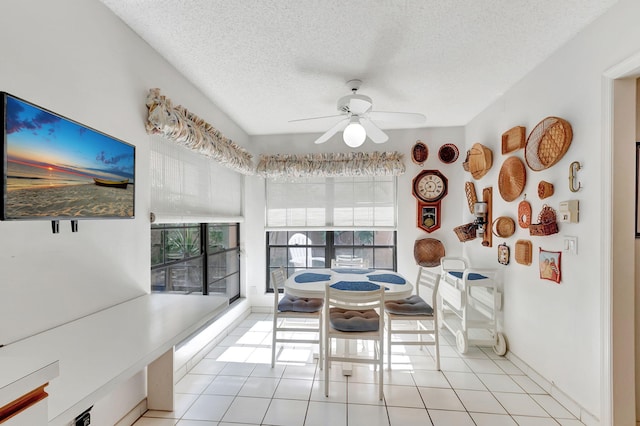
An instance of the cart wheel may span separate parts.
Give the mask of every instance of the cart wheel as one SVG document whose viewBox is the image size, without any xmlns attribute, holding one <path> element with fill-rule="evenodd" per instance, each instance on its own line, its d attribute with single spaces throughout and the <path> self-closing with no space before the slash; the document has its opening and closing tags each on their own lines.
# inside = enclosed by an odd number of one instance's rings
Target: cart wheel
<svg viewBox="0 0 640 426">
<path fill-rule="evenodd" d="M 456 333 L 456 345 L 459 352 L 459 353 L 463 354 L 467 352 L 468 348 L 468 342 L 464 334 L 460 329 Z"/>
<path fill-rule="evenodd" d="M 507 345 L 506 340 L 503 334 L 501 333 L 497 333 L 496 336 L 497 341 L 495 345 L 493 346 L 493 350 L 496 354 L 500 356 L 504 356 L 506 354 L 507 350 Z"/>
</svg>

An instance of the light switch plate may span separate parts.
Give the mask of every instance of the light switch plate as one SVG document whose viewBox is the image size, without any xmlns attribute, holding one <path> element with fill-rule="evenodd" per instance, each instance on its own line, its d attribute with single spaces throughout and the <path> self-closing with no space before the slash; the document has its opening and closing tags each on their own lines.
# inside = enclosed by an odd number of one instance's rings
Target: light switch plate
<svg viewBox="0 0 640 426">
<path fill-rule="evenodd" d="M 563 252 L 570 254 L 577 255 L 578 251 L 578 248 L 577 243 L 578 245 L 577 237 L 573 236 L 564 236 L 563 239 Z"/>
</svg>

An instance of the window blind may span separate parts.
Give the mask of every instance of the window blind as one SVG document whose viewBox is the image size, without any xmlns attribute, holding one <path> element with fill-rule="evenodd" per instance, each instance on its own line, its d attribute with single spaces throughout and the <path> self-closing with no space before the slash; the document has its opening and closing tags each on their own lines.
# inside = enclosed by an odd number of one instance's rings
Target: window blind
<svg viewBox="0 0 640 426">
<path fill-rule="evenodd" d="M 321 177 L 299 178 L 294 180 L 278 179 L 266 179 L 266 220 L 267 230 L 290 229 L 307 229 L 311 228 L 331 230 L 336 229 L 344 230 L 353 229 L 396 229 L 396 195 L 397 179 L 392 176 L 367 176 L 365 177 Z"/>
<path fill-rule="evenodd" d="M 243 178 L 241 174 L 219 164 L 211 159 L 196 153 L 160 137 L 152 137 L 151 156 L 151 211 L 155 214 L 157 223 L 184 222 L 242 222 L 242 198 Z"/>
</svg>

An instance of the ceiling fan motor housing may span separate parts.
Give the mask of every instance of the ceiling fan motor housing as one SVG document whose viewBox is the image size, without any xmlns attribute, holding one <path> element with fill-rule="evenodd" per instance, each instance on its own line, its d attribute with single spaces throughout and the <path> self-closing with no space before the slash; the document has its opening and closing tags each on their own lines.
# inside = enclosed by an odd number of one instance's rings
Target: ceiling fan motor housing
<svg viewBox="0 0 640 426">
<path fill-rule="evenodd" d="M 350 113 L 354 115 L 361 115 L 366 113 L 370 111 L 372 107 L 372 102 L 371 98 L 365 95 L 355 94 L 345 96 L 341 97 L 338 101 L 337 106 L 338 111 L 345 113 Z"/>
</svg>

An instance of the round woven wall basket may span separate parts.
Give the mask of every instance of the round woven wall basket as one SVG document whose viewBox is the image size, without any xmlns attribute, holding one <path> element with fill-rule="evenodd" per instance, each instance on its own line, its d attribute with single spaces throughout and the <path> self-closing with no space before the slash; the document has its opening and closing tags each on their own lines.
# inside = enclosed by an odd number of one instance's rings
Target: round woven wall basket
<svg viewBox="0 0 640 426">
<path fill-rule="evenodd" d="M 523 191 L 526 183 L 526 168 L 521 159 L 515 156 L 511 156 L 505 160 L 500 170 L 498 180 L 498 188 L 501 196 L 505 201 L 510 202 L 518 198 Z"/>
<path fill-rule="evenodd" d="M 448 143 L 441 146 L 438 153 L 439 158 L 443 163 L 448 164 L 454 163 L 458 158 L 459 154 L 459 150 L 453 143 Z"/>
<path fill-rule="evenodd" d="M 417 264 L 424 267 L 434 267 L 440 265 L 440 259 L 445 256 L 445 248 L 441 241 L 433 238 L 423 238 L 415 241 L 414 246 L 414 257 Z"/>
<path fill-rule="evenodd" d="M 573 135 L 571 125 L 564 119 L 557 117 L 547 117 L 537 124 L 528 136 L 525 148 L 525 159 L 527 164 L 532 170 L 537 171 L 544 170 L 556 164 L 564 155 L 568 149 L 571 143 Z"/>
<path fill-rule="evenodd" d="M 511 236 L 515 233 L 515 228 L 516 228 L 514 220 L 510 218 L 505 216 L 501 216 L 494 221 L 492 225 L 492 230 L 494 234 L 498 237 L 503 238 L 507 238 Z"/>
</svg>

